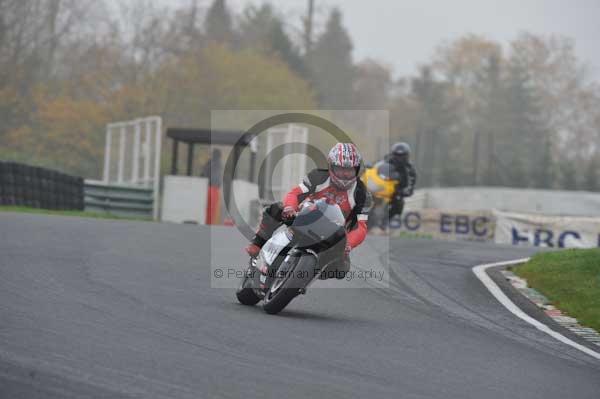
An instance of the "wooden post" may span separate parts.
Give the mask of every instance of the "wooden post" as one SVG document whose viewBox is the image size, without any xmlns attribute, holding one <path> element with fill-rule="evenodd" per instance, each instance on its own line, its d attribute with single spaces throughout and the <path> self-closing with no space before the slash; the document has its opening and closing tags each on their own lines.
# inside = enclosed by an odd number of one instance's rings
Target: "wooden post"
<svg viewBox="0 0 600 399">
<path fill-rule="evenodd" d="M 173 138 L 172 153 L 172 160 L 171 171 L 171 175 L 177 175 L 178 171 L 178 140 L 174 139 Z"/>
<path fill-rule="evenodd" d="M 191 143 L 188 143 L 187 165 L 187 176 L 191 176 L 192 174 L 193 166 L 194 148 L 194 144 L 190 142 Z"/>
</svg>

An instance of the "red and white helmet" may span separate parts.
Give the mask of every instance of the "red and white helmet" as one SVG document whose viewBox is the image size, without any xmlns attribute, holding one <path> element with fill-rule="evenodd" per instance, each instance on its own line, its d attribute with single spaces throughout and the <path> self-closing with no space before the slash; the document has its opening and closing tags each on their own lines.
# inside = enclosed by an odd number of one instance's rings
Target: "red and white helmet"
<svg viewBox="0 0 600 399">
<path fill-rule="evenodd" d="M 356 182 L 362 163 L 362 156 L 354 144 L 350 143 L 337 143 L 330 151 L 328 155 L 328 163 L 331 182 L 339 188 L 347 190 Z"/>
</svg>

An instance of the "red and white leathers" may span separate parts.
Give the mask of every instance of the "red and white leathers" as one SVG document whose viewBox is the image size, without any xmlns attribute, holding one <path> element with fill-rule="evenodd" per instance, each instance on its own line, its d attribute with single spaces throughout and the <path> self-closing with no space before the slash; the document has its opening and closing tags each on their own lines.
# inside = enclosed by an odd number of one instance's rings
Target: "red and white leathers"
<svg viewBox="0 0 600 399">
<path fill-rule="evenodd" d="M 313 200 L 325 198 L 328 202 L 338 204 L 346 217 L 347 238 L 347 245 L 351 248 L 355 248 L 363 242 L 367 233 L 367 225 L 368 215 L 371 205 L 371 196 L 360 179 L 358 179 L 347 189 L 342 189 L 331 182 L 331 178 L 327 169 L 315 169 L 308 174 L 303 180 L 301 184 L 288 192 L 283 201 L 283 208 L 292 207 L 297 210 L 301 202 L 308 199 Z"/>
<path fill-rule="evenodd" d="M 327 158 L 328 169 L 315 169 L 310 172 L 297 187 L 291 190 L 283 200 L 283 204 L 275 203 L 265 208 L 261 224 L 259 229 L 246 250 L 249 255 L 254 257 L 258 254 L 262 246 L 285 219 L 290 218 L 297 211 L 300 204 L 307 199 L 314 200 L 325 198 L 328 202 L 338 204 L 346 218 L 346 254 L 365 240 L 367 232 L 367 222 L 371 204 L 371 195 L 358 177 L 362 164 L 362 158 L 354 143 L 338 143 L 330 151 Z"/>
</svg>

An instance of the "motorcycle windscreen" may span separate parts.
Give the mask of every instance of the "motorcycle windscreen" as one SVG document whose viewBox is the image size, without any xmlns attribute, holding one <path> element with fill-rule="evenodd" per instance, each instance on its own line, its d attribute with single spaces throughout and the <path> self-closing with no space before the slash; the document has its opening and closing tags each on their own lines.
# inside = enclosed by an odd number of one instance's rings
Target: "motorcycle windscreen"
<svg viewBox="0 0 600 399">
<path fill-rule="evenodd" d="M 400 180 L 401 176 L 400 175 L 396 170 L 390 163 L 381 161 L 383 162 L 379 162 L 376 166 L 377 168 L 377 172 L 380 178 L 384 180 Z"/>
<path fill-rule="evenodd" d="M 317 245 L 321 245 L 330 246 L 334 244 L 345 236 L 345 218 L 339 206 L 329 204 L 324 200 L 319 200 L 313 203 L 310 203 L 302 207 L 292 225 L 292 229 L 302 247 L 309 247 Z"/>
</svg>

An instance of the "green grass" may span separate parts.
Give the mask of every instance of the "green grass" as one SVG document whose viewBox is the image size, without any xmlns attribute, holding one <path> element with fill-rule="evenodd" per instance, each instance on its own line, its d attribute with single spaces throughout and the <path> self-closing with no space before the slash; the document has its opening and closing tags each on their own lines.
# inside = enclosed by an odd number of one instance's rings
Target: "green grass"
<svg viewBox="0 0 600 399">
<path fill-rule="evenodd" d="M 102 219 L 128 220 L 145 221 L 149 221 L 152 219 L 141 217 L 128 217 L 96 212 L 76 211 L 49 210 L 45 209 L 34 208 L 18 206 L 0 206 L 0 212 L 11 212 L 37 214 L 67 216 L 82 217 Z"/>
<path fill-rule="evenodd" d="M 417 233 L 402 231 L 400 231 L 400 232 L 392 234 L 391 236 L 395 238 L 406 238 L 425 239 L 433 239 L 433 237 L 431 234 L 421 233 Z"/>
<path fill-rule="evenodd" d="M 577 318 L 581 324 L 600 331 L 600 249 L 583 250 L 579 248 L 557 252 L 545 253 L 534 256 L 531 261 L 524 265 L 512 269 L 516 274 L 526 279 L 529 286 L 544 294 L 555 306 L 570 316 Z"/>
</svg>

